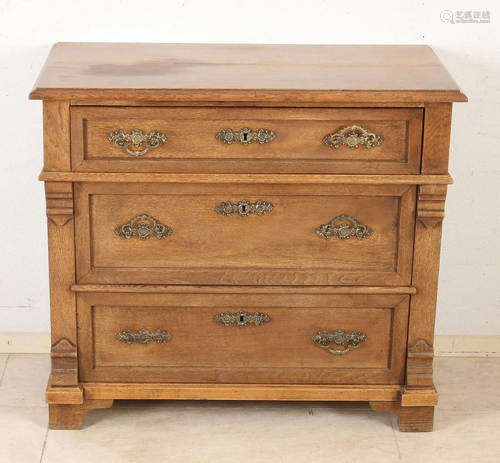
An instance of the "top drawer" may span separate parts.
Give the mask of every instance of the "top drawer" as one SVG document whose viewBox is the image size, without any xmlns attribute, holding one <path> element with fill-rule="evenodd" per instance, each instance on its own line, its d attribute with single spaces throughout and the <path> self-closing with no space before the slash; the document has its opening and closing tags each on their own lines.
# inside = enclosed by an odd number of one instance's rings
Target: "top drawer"
<svg viewBox="0 0 500 463">
<path fill-rule="evenodd" d="M 307 173 L 418 174 L 420 169 L 421 142 L 423 109 L 402 109 L 254 108 L 114 107 L 91 107 L 81 106 L 71 108 L 71 126 L 72 166 L 74 171 L 99 172 L 276 173 Z M 160 136 L 147 137 L 153 131 Z"/>
</svg>

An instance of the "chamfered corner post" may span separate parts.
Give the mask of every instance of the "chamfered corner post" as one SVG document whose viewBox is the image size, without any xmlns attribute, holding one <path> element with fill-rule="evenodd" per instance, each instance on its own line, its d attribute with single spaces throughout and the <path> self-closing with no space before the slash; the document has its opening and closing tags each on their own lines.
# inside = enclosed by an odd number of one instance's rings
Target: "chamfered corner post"
<svg viewBox="0 0 500 463">
<path fill-rule="evenodd" d="M 417 196 L 412 286 L 417 287 L 417 293 L 411 296 L 407 348 L 407 361 L 405 385 L 401 392 L 401 402 L 392 405 L 392 412 L 398 416 L 401 431 L 425 431 L 432 430 L 433 415 L 438 396 L 433 381 L 434 335 L 442 230 L 447 190 L 447 185 L 441 185 L 419 185 Z M 421 173 L 427 175 L 448 175 L 452 103 L 433 103 L 425 105 L 424 130 Z"/>
<path fill-rule="evenodd" d="M 45 399 L 50 406 L 52 416 L 53 404 L 83 404 L 83 392 L 79 385 L 77 339 L 76 298 L 70 287 L 75 283 L 75 259 L 74 242 L 75 238 L 73 196 L 73 184 L 69 182 L 46 182 L 45 187 L 49 258 L 50 302 L 51 310 L 51 371 Z M 68 101 L 44 101 L 43 106 L 44 138 L 44 172 L 70 172 L 70 110 Z"/>
</svg>

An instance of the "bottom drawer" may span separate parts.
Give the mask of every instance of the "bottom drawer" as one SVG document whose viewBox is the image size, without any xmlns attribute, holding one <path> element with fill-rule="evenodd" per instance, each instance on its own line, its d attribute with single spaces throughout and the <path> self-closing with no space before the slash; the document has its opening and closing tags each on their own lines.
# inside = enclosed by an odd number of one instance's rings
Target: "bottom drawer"
<svg viewBox="0 0 500 463">
<path fill-rule="evenodd" d="M 346 295 L 330 294 L 323 288 L 320 294 L 269 288 L 260 293 L 242 290 L 193 288 L 173 293 L 80 293 L 78 299 L 80 381 L 201 383 L 402 384 L 404 376 L 409 295 Z"/>
</svg>

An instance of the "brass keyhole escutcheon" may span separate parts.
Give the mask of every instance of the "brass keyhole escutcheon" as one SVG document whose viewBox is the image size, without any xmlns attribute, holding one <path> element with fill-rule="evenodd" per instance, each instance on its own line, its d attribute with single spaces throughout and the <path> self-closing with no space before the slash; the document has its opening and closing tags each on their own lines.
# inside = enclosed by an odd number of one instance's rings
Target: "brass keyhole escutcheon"
<svg viewBox="0 0 500 463">
<path fill-rule="evenodd" d="M 263 313 L 257 312 L 253 314 L 249 314 L 244 311 L 240 311 L 234 314 L 226 312 L 219 314 L 214 317 L 214 322 L 228 326 L 234 324 L 239 327 L 245 327 L 250 324 L 257 326 L 262 326 L 262 325 L 271 321 L 271 318 L 267 315 Z"/>
<path fill-rule="evenodd" d="M 222 214 L 228 217 L 235 213 L 236 213 L 243 217 L 246 217 L 255 212 L 259 216 L 261 216 L 272 211 L 274 208 L 272 204 L 264 201 L 258 201 L 254 203 L 251 203 L 247 200 L 242 200 L 235 204 L 228 202 L 222 202 L 221 205 L 216 207 L 215 210 L 217 213 Z"/>
<path fill-rule="evenodd" d="M 216 134 L 216 139 L 219 141 L 230 145 L 234 142 L 239 142 L 244 145 L 248 145 L 255 141 L 262 145 L 273 141 L 276 135 L 271 131 L 267 129 L 259 129 L 256 133 L 247 127 L 243 127 L 240 131 L 234 131 L 229 128 L 222 131 Z"/>
</svg>

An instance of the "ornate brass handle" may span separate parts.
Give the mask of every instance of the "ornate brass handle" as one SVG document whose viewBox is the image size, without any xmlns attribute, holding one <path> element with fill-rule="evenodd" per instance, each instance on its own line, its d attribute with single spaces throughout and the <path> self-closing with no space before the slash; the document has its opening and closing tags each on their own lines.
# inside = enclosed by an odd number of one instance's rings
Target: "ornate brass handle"
<svg viewBox="0 0 500 463">
<path fill-rule="evenodd" d="M 135 217 L 128 223 L 118 227 L 115 230 L 116 235 L 129 239 L 133 236 L 138 236 L 141 240 L 145 240 L 149 238 L 149 236 L 155 236 L 159 239 L 171 235 L 174 231 L 167 226 L 159 223 L 152 217 L 145 215 L 139 215 Z M 150 222 L 151 226 L 147 223 Z"/>
<path fill-rule="evenodd" d="M 215 210 L 217 213 L 222 214 L 228 217 L 234 213 L 238 213 L 241 217 L 246 217 L 252 213 L 256 213 L 259 217 L 260 216 L 272 211 L 274 208 L 272 204 L 264 201 L 258 201 L 255 203 L 251 203 L 246 200 L 240 200 L 237 204 L 233 204 L 230 202 L 222 202 L 221 205 L 216 207 Z"/>
<path fill-rule="evenodd" d="M 371 228 L 359 223 L 352 217 L 346 215 L 342 215 L 333 219 L 330 223 L 322 225 L 315 232 L 321 237 L 329 239 L 335 236 L 343 240 L 348 240 L 352 235 L 361 240 L 373 234 L 373 230 Z"/>
<path fill-rule="evenodd" d="M 235 324 L 240 327 L 244 327 L 249 324 L 253 324 L 259 326 L 270 321 L 272 319 L 267 315 L 263 313 L 256 312 L 252 315 L 247 313 L 243 311 L 240 311 L 233 315 L 228 312 L 222 313 L 214 317 L 214 321 L 217 323 L 224 324 L 225 326 L 229 326 L 229 324 Z"/>
<path fill-rule="evenodd" d="M 344 128 L 338 132 L 330 134 L 324 137 L 323 142 L 327 145 L 338 148 L 342 145 L 346 145 L 351 149 L 355 149 L 364 144 L 368 150 L 381 144 L 383 140 L 381 137 L 369 132 L 362 127 L 357 125 L 352 125 Z M 345 134 L 348 132 L 347 137 Z"/>
<path fill-rule="evenodd" d="M 159 344 L 163 343 L 172 339 L 172 335 L 170 333 L 160 330 L 155 333 L 150 333 L 147 329 L 142 329 L 137 333 L 133 333 L 129 330 L 124 331 L 117 334 L 115 338 L 119 341 L 122 341 L 128 344 L 130 344 L 135 341 L 139 342 L 143 345 L 147 345 L 151 341 L 155 341 Z"/>
<path fill-rule="evenodd" d="M 315 333 L 311 339 L 316 342 L 318 346 L 326 349 L 334 355 L 344 355 L 353 349 L 357 348 L 362 344 L 360 343 L 368 340 L 367 335 L 355 331 L 351 334 L 346 334 L 343 330 L 339 330 L 331 334 L 326 332 L 326 331 Z M 340 350 L 331 348 L 329 344 L 333 342 L 336 345 L 347 345 L 344 349 Z"/>
<path fill-rule="evenodd" d="M 157 132 L 153 130 L 148 134 L 144 134 L 140 129 L 134 129 L 129 135 L 122 130 L 119 130 L 113 133 L 110 133 L 107 137 L 109 141 L 114 141 L 115 145 L 125 151 L 129 154 L 136 157 L 144 155 L 152 149 L 157 147 L 166 141 L 167 137 L 162 133 Z M 141 147 L 145 142 L 146 146 L 143 150 L 131 150 L 125 143 L 131 142 L 136 148 Z"/>
<path fill-rule="evenodd" d="M 234 132 L 229 128 L 222 131 L 216 134 L 216 139 L 221 142 L 231 145 L 234 141 L 238 141 L 244 145 L 248 145 L 254 141 L 258 141 L 260 145 L 270 142 L 274 140 L 275 136 L 274 132 L 266 129 L 260 129 L 256 132 L 253 132 L 250 128 L 244 127 L 238 132 Z"/>
</svg>

